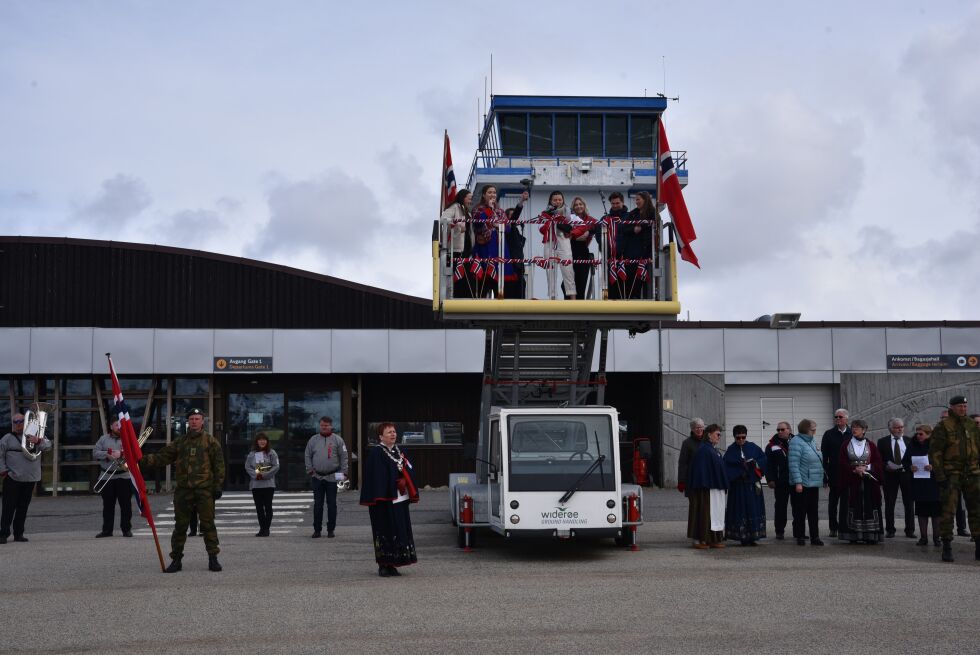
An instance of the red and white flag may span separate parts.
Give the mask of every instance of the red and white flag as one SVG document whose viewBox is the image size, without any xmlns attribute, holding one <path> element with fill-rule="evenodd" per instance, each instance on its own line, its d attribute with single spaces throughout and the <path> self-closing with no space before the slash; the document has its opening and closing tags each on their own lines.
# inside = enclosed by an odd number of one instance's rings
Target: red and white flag
<svg viewBox="0 0 980 655">
<path fill-rule="evenodd" d="M 455 176 L 452 162 L 448 132 L 444 133 L 444 150 L 441 189 L 441 195 L 442 203 L 441 210 L 443 210 L 454 202 L 457 189 Z"/>
<path fill-rule="evenodd" d="M 671 155 L 662 118 L 659 122 L 659 158 L 660 162 L 658 192 L 659 200 L 667 205 L 673 222 L 675 235 L 677 239 L 681 258 L 700 268 L 698 260 L 692 248 L 691 244 L 697 237 L 687 209 Z"/>
<path fill-rule="evenodd" d="M 139 460 L 142 459 L 142 453 L 131 419 L 128 406 L 125 402 L 121 389 L 111 358 L 107 356 L 111 378 L 114 403 L 113 411 L 120 423 L 120 432 L 123 455 L 128 466 L 135 492 L 136 502 L 142 516 L 146 519 L 149 526 L 155 528 L 154 522 L 147 495 L 146 485 L 138 465 Z"/>
</svg>

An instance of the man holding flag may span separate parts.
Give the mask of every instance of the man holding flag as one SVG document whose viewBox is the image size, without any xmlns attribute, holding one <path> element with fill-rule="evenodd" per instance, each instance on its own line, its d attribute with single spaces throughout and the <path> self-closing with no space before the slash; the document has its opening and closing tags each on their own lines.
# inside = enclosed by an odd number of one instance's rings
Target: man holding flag
<svg viewBox="0 0 980 655">
<path fill-rule="evenodd" d="M 141 463 L 144 467 L 162 467 L 171 464 L 175 465 L 175 483 L 174 504 L 175 524 L 172 536 L 171 562 L 164 572 L 173 573 L 181 570 L 183 553 L 191 512 L 196 509 L 209 558 L 209 570 L 216 572 L 223 570 L 216 557 L 220 551 L 215 522 L 215 500 L 221 497 L 225 474 L 225 468 L 221 447 L 217 440 L 204 429 L 204 414 L 202 410 L 194 408 L 187 413 L 187 433 L 168 444 L 157 454 L 144 456 Z"/>
</svg>

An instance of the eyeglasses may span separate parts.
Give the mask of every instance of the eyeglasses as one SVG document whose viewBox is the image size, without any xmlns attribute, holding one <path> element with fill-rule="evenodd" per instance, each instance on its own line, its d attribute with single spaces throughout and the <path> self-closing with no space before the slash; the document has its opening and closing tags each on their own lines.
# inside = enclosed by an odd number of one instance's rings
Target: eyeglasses
<svg viewBox="0 0 980 655">
<path fill-rule="evenodd" d="M 849 417 L 845 416 L 836 415 L 835 414 L 834 419 L 843 419 L 845 420 Z"/>
<path fill-rule="evenodd" d="M 746 440 L 748 436 L 744 435 L 737 435 L 733 438 L 736 440 Z"/>
<path fill-rule="evenodd" d="M 13 424 L 22 424 L 24 423 L 24 419 L 15 419 L 14 421 L 13 419 Z"/>
<path fill-rule="evenodd" d="M 779 427 L 781 428 L 777 428 L 777 431 L 781 432 L 785 431 L 789 431 L 788 430 L 787 428 L 783 428 Z"/>
</svg>

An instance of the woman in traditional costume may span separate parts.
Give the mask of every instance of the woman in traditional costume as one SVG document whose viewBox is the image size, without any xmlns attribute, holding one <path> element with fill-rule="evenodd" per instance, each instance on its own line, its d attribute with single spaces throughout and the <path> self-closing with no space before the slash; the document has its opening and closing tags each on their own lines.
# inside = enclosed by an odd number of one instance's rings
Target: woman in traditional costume
<svg viewBox="0 0 980 655">
<path fill-rule="evenodd" d="M 695 454 L 687 486 L 690 496 L 688 523 L 688 537 L 695 540 L 694 548 L 701 549 L 710 548 L 724 548 L 725 511 L 728 482 L 722 455 L 716 448 L 721 436 L 721 428 L 716 424 L 711 424 L 704 430 L 708 438 L 702 442 Z"/>
<path fill-rule="evenodd" d="M 851 422 L 852 438 L 843 444 L 839 456 L 839 468 L 842 502 L 839 512 L 839 539 L 853 543 L 860 541 L 870 544 L 878 543 L 884 534 L 881 511 L 881 482 L 884 477 L 883 463 L 876 445 L 866 439 L 867 424 L 864 420 L 856 419 Z"/>
<path fill-rule="evenodd" d="M 508 260 L 511 256 L 506 235 L 512 228 L 508 221 L 506 214 L 499 206 L 497 187 L 489 183 L 482 188 L 479 203 L 473 210 L 473 237 L 474 241 L 472 252 L 475 261 L 470 264 L 470 270 L 475 279 L 476 292 L 474 297 L 486 297 L 492 294 L 497 295 L 497 280 L 500 275 L 504 276 L 505 285 L 517 283 L 517 276 L 513 264 L 485 260 L 499 259 L 501 255 L 498 245 L 498 226 L 503 225 L 505 233 L 503 243 L 503 258 Z"/>
<path fill-rule="evenodd" d="M 725 521 L 725 539 L 737 540 L 744 546 L 756 546 L 758 540 L 766 537 L 766 521 L 764 501 L 761 481 L 766 462 L 765 454 L 759 446 L 747 440 L 747 428 L 743 425 L 736 425 L 733 430 L 734 442 L 727 450 L 724 456 L 726 474 L 730 482 L 727 501 Z"/>
<path fill-rule="evenodd" d="M 912 495 L 914 502 L 914 511 L 919 523 L 920 537 L 917 544 L 921 546 L 928 545 L 928 529 L 931 518 L 933 533 L 933 544 L 940 547 L 941 543 L 938 528 L 938 522 L 941 510 L 939 487 L 932 474 L 932 467 L 927 460 L 916 460 L 919 464 L 913 463 L 913 457 L 928 457 L 932 426 L 924 424 L 915 427 L 915 438 L 911 440 L 902 461 L 903 466 L 913 473 L 912 486 Z M 919 477 L 914 474 L 923 471 L 930 472 L 928 477 Z"/>
<path fill-rule="evenodd" d="M 378 572 L 380 577 L 399 576 L 398 568 L 417 562 L 409 510 L 409 505 L 419 501 L 418 491 L 411 476 L 411 464 L 397 445 L 397 432 L 393 423 L 387 422 L 379 425 L 378 430 L 379 443 L 370 448 L 364 465 L 361 486 L 360 505 L 368 505 Z"/>
</svg>

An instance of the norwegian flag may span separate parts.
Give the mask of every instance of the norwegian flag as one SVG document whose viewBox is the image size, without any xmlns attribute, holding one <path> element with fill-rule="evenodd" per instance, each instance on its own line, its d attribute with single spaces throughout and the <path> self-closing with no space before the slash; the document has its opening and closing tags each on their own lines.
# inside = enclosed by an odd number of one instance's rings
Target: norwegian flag
<svg viewBox="0 0 980 655">
<path fill-rule="evenodd" d="M 465 276 L 465 268 L 462 259 L 459 259 L 456 264 L 454 271 L 454 281 L 458 281 L 462 280 Z"/>
<path fill-rule="evenodd" d="M 475 257 L 471 266 L 470 274 L 474 275 L 477 280 L 482 280 L 484 273 L 482 263 L 479 257 Z"/>
<path fill-rule="evenodd" d="M 444 149 L 443 166 L 441 187 L 442 205 L 442 211 L 454 202 L 457 190 L 450 149 L 450 141 L 448 136 L 448 132 L 444 132 Z"/>
<path fill-rule="evenodd" d="M 641 282 L 646 282 L 649 276 L 648 265 L 644 263 L 640 263 L 642 264 L 638 264 L 635 275 Z"/>
<path fill-rule="evenodd" d="M 610 265 L 609 278 L 611 283 L 615 283 L 618 281 L 625 281 L 628 276 L 625 263 L 620 260 L 615 260 Z"/>
<path fill-rule="evenodd" d="M 155 526 L 147 495 L 146 485 L 138 464 L 143 455 L 131 421 L 128 407 L 124 400 L 120 385 L 111 358 L 107 353 L 112 385 L 114 403 L 113 412 L 120 422 L 120 432 L 123 454 L 131 475 L 131 480 L 134 487 L 136 502 L 141 515 L 146 519 L 149 526 L 155 531 Z"/>
<path fill-rule="evenodd" d="M 660 183 L 658 187 L 659 200 L 663 201 L 667 206 L 674 224 L 674 232 L 678 242 L 681 258 L 700 268 L 698 260 L 690 245 L 697 237 L 687 209 L 671 155 L 662 118 L 659 122 L 659 133 Z"/>
<path fill-rule="evenodd" d="M 486 275 L 491 279 L 497 282 L 497 268 L 495 262 L 489 260 L 486 265 Z"/>
</svg>

